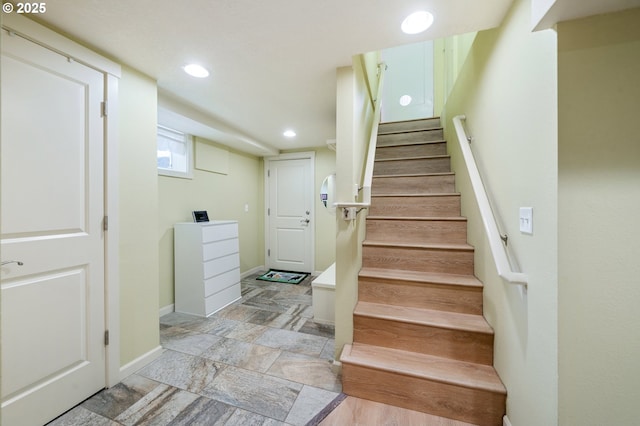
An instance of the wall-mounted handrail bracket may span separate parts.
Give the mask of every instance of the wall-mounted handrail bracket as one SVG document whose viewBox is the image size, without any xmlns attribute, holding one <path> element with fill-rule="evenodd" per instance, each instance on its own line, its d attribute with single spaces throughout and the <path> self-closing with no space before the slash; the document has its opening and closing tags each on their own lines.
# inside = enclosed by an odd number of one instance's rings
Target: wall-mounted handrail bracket
<svg viewBox="0 0 640 426">
<path fill-rule="evenodd" d="M 523 273 L 513 271 L 507 253 L 507 248 L 508 236 L 500 233 L 489 200 L 469 143 L 463 143 L 465 140 L 470 142 L 464 127 L 462 121 L 467 119 L 464 115 L 457 115 L 453 120 L 455 130 L 457 138 L 477 202 L 481 217 L 496 266 L 498 275 L 510 283 L 522 285 L 526 286 L 528 282 L 527 276 Z"/>
</svg>

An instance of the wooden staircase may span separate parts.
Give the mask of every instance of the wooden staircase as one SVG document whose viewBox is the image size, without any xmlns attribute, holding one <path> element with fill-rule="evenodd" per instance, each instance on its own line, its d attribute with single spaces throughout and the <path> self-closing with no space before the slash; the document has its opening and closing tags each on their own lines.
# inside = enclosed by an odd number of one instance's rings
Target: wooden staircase
<svg viewBox="0 0 640 426">
<path fill-rule="evenodd" d="M 460 216 L 460 195 L 455 193 L 454 180 L 439 119 L 433 119 L 381 124 L 379 129 L 372 192 L 372 203 L 367 220 L 366 239 L 363 243 L 362 267 L 358 281 L 358 302 L 354 311 L 354 343 L 345 346 L 341 356 L 343 392 L 349 395 L 479 425 L 501 425 L 505 412 L 506 390 L 493 367 L 493 331 L 482 315 L 482 283 L 474 277 L 474 248 L 466 243 L 466 219 Z"/>
</svg>

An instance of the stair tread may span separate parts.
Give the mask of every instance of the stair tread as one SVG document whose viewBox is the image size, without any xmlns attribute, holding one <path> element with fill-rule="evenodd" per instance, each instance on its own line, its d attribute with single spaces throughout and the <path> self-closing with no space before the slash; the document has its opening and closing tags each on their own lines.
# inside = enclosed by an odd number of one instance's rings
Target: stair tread
<svg viewBox="0 0 640 426">
<path fill-rule="evenodd" d="M 401 221 L 466 221 L 467 219 L 461 216 L 381 216 L 376 216 L 368 215 L 366 220 L 378 220 Z"/>
<path fill-rule="evenodd" d="M 374 179 L 379 178 L 390 178 L 413 177 L 436 176 L 447 176 L 454 175 L 454 173 L 452 172 L 435 172 L 433 173 L 421 173 L 405 174 L 383 175 L 377 175 L 373 176 Z"/>
<path fill-rule="evenodd" d="M 460 196 L 460 193 L 434 193 L 430 192 L 428 193 L 397 193 L 375 194 L 370 195 L 372 198 L 379 197 L 432 197 L 455 196 Z"/>
<path fill-rule="evenodd" d="M 381 159 L 376 159 L 375 162 L 384 162 L 401 161 L 414 160 L 437 159 L 450 158 L 450 155 L 444 154 L 440 155 L 436 155 L 420 156 L 405 157 L 401 157 Z"/>
<path fill-rule="evenodd" d="M 380 135 L 385 135 L 404 134 L 421 132 L 442 131 L 444 127 L 440 126 L 438 127 L 431 127 L 411 129 L 406 129 L 389 131 L 379 130 L 377 134 Z"/>
<path fill-rule="evenodd" d="M 357 343 L 345 345 L 340 359 L 343 364 L 350 364 L 373 368 L 386 371 L 474 389 L 480 389 L 501 394 L 506 394 L 506 389 L 492 366 L 472 363 L 418 353 Z"/>
<path fill-rule="evenodd" d="M 411 281 L 409 282 L 449 285 L 454 285 L 479 288 L 483 288 L 482 282 L 472 275 L 463 275 L 429 272 L 425 272 L 405 270 L 399 270 L 378 268 L 364 267 L 360 271 L 359 276 L 370 278 L 376 278 L 392 280 Z"/>
<path fill-rule="evenodd" d="M 474 247 L 466 243 L 410 243 L 387 241 L 378 241 L 366 240 L 361 244 L 364 246 L 389 247 L 416 248 L 421 248 L 441 250 L 452 250 L 469 251 L 474 249 Z"/>
<path fill-rule="evenodd" d="M 493 330 L 482 315 L 468 314 L 421 308 L 358 301 L 354 310 L 354 316 L 357 315 L 365 317 L 371 317 L 427 326 L 487 334 L 493 334 Z"/>
<path fill-rule="evenodd" d="M 423 145 L 438 144 L 442 144 L 447 142 L 443 138 L 438 140 L 413 141 L 386 142 L 382 145 L 377 145 L 377 148 L 389 148 L 409 146 Z"/>
</svg>

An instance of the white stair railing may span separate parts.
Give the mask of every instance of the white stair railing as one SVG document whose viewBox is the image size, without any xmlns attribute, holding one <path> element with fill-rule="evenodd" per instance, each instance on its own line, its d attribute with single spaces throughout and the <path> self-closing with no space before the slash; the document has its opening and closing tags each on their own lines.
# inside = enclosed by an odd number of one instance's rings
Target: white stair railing
<svg viewBox="0 0 640 426">
<path fill-rule="evenodd" d="M 513 271 L 508 256 L 506 246 L 506 238 L 501 237 L 487 194 L 486 189 L 483 183 L 472 151 L 470 147 L 470 139 L 467 135 L 461 120 L 466 120 L 466 116 L 462 115 L 457 115 L 453 120 L 455 131 L 468 172 L 480 212 L 491 250 L 499 276 L 511 283 L 526 286 L 528 282 L 527 277 L 524 273 Z"/>
</svg>

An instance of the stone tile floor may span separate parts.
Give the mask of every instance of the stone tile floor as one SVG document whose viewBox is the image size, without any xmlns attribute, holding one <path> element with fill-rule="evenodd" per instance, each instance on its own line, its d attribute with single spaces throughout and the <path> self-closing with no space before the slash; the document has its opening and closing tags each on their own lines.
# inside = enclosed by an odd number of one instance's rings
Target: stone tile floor
<svg viewBox="0 0 640 426">
<path fill-rule="evenodd" d="M 160 319 L 161 345 L 165 348 L 161 357 L 113 387 L 102 391 L 50 423 L 51 426 L 74 425 L 304 425 L 341 393 L 341 384 L 338 369 L 332 364 L 334 353 L 334 327 L 315 323 L 312 317 L 311 276 L 298 285 L 274 283 L 256 280 L 256 274 L 242 280 L 242 299 L 208 318 L 176 313 L 167 314 Z"/>
</svg>

